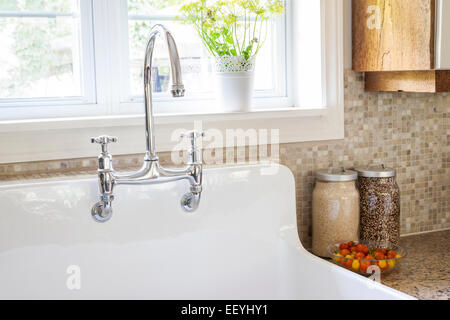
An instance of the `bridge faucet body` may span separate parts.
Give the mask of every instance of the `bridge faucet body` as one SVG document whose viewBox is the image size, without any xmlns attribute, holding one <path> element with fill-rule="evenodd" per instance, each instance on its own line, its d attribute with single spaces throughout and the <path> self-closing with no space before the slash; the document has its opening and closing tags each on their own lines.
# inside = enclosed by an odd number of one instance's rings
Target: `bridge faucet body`
<svg viewBox="0 0 450 320">
<path fill-rule="evenodd" d="M 108 144 L 118 141 L 116 137 L 104 136 L 93 138 L 91 142 L 100 144 L 102 151 L 98 158 L 98 174 L 100 194 L 100 201 L 93 206 L 91 213 L 96 221 L 104 222 L 110 219 L 112 212 L 112 202 L 114 198 L 114 189 L 116 185 L 157 184 L 186 179 L 190 184 L 190 190 L 181 198 L 181 205 L 185 211 L 191 212 L 196 210 L 200 201 L 202 189 L 202 156 L 196 142 L 198 138 L 203 137 L 203 133 L 192 131 L 181 136 L 190 139 L 190 146 L 188 150 L 189 158 L 187 167 L 180 169 L 169 169 L 162 167 L 155 150 L 154 123 L 152 99 L 152 59 L 157 35 L 164 35 L 169 51 L 172 79 L 171 94 L 175 97 L 183 97 L 185 92 L 182 80 L 180 61 L 175 41 L 170 32 L 163 25 L 157 25 L 152 28 L 146 49 L 144 64 L 144 91 L 146 150 L 142 167 L 136 172 L 125 174 L 116 173 L 113 167 L 113 157 L 108 151 Z"/>
</svg>

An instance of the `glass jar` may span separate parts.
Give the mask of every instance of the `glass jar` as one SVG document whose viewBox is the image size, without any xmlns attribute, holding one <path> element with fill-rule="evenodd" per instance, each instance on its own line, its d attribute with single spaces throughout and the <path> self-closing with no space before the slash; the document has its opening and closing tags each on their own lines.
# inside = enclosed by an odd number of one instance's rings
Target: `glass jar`
<svg viewBox="0 0 450 320">
<path fill-rule="evenodd" d="M 387 247 L 398 245 L 400 234 L 400 191 L 395 179 L 397 171 L 391 168 L 387 168 L 383 165 L 378 167 L 363 168 L 355 169 L 358 173 L 358 186 L 360 194 L 360 241 L 373 241 L 380 242 Z"/>
<path fill-rule="evenodd" d="M 344 241 L 357 241 L 359 233 L 358 227 L 359 223 L 359 194 L 355 183 L 357 179 L 357 172 L 340 169 L 330 169 L 316 172 L 316 182 L 312 198 L 312 252 L 319 256 L 328 257 L 327 247 L 331 244 Z"/>
</svg>

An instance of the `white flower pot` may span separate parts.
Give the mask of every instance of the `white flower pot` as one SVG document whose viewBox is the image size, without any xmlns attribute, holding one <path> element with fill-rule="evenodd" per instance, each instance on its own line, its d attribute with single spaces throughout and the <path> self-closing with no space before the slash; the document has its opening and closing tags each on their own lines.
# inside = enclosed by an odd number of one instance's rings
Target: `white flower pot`
<svg viewBox="0 0 450 320">
<path fill-rule="evenodd" d="M 254 58 L 247 61 L 242 57 L 230 57 L 221 57 L 216 59 L 216 94 L 219 107 L 221 111 L 228 112 L 242 112 L 249 111 L 251 108 L 254 84 Z"/>
<path fill-rule="evenodd" d="M 216 77 L 216 93 L 220 109 L 227 112 L 242 112 L 249 111 L 251 108 L 252 99 L 254 83 L 254 71 L 247 72 L 235 72 L 223 73 L 217 72 Z"/>
</svg>

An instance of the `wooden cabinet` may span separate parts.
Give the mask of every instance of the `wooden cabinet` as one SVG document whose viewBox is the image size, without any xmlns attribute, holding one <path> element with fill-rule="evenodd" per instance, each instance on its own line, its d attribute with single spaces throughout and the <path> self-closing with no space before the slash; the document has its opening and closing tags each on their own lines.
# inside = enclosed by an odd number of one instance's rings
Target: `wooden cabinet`
<svg viewBox="0 0 450 320">
<path fill-rule="evenodd" d="M 450 5 L 450 0 L 352 0 L 352 11 L 353 69 L 359 72 L 366 72 L 366 91 L 399 91 L 422 92 L 435 92 L 450 91 L 450 73 L 444 69 L 450 69 Z"/>
<path fill-rule="evenodd" d="M 450 70 L 430 70 L 428 71 L 401 71 L 379 72 L 366 72 L 365 77 L 365 87 L 366 91 L 381 91 L 420 92 L 428 93 L 449 92 L 450 90 Z"/>
</svg>

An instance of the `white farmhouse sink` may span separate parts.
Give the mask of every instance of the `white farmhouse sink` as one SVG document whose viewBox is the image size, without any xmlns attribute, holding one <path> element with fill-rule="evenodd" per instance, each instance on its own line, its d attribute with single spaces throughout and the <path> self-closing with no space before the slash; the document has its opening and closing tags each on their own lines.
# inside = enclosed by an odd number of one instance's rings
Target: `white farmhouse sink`
<svg viewBox="0 0 450 320">
<path fill-rule="evenodd" d="M 97 178 L 6 185 L 0 186 L 0 298 L 5 299 L 114 299 L 118 298 L 133 299 L 408 299 L 412 297 L 371 281 L 312 255 L 303 248 L 297 237 L 294 179 L 291 172 L 284 166 L 271 168 L 261 165 L 204 170 L 204 192 L 199 210 L 193 214 L 185 213 L 180 206 L 180 198 L 188 188 L 186 181 L 150 186 L 117 186 L 113 218 L 105 224 L 95 223 L 90 214 L 91 207 L 98 199 Z"/>
</svg>

